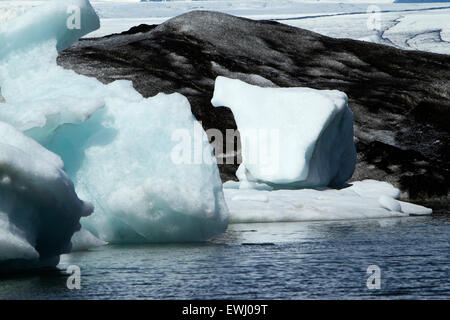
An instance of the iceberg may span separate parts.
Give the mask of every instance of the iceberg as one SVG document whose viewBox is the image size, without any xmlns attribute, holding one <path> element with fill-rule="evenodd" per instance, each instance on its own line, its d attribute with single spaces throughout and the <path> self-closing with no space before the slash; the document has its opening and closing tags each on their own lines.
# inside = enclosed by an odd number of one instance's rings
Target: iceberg
<svg viewBox="0 0 450 320">
<path fill-rule="evenodd" d="M 101 22 L 88 0 L 54 0 L 28 10 L 17 17 L 9 20 L 6 23 L 0 24 L 0 42 L 2 45 L 0 48 L 0 58 L 11 52 L 19 50 L 25 50 L 32 47 L 37 44 L 51 40 L 55 40 L 58 51 L 64 50 L 84 35 L 99 28 Z"/>
<path fill-rule="evenodd" d="M 59 259 L 59 255 L 71 251 L 71 237 L 80 227 L 79 221 L 81 217 L 87 217 L 93 210 L 92 205 L 79 199 L 75 192 L 73 184 L 63 169 L 63 164 L 60 157 L 49 151 L 8 124 L 0 122 L 0 272 L 22 269 L 57 266 Z"/>
<path fill-rule="evenodd" d="M 61 156 L 80 196 L 92 201 L 96 209 L 93 215 L 82 222 L 84 227 L 102 240 L 113 243 L 203 241 L 223 232 L 228 224 L 228 214 L 217 165 L 205 133 L 192 114 L 188 100 L 180 94 L 162 94 L 146 99 L 139 95 L 128 81 L 117 81 L 104 87 L 105 107 L 96 113 L 86 121 L 77 125 L 69 124 L 60 126 L 45 146 Z M 194 137 L 196 131 L 202 131 L 202 149 L 209 160 L 201 163 L 176 163 L 172 157 L 172 152 L 180 143 L 177 139 L 173 139 L 175 132 L 185 132 L 188 137 Z"/>
<path fill-rule="evenodd" d="M 316 90 L 308 88 L 265 88 L 251 85 L 239 80 L 217 77 L 212 104 L 217 107 L 226 106 L 232 109 L 241 136 L 242 152 L 242 162 L 236 174 L 240 182 L 230 181 L 223 184 L 226 201 L 230 212 L 230 223 L 288 222 L 396 217 L 431 214 L 432 210 L 421 206 L 399 201 L 400 191 L 389 183 L 370 180 L 355 182 L 349 185 L 345 182 L 352 177 L 356 161 L 356 152 L 353 140 L 353 115 L 348 106 L 346 94 L 335 90 Z"/>
<path fill-rule="evenodd" d="M 95 205 L 94 213 L 80 222 L 84 228 L 103 241 L 114 243 L 204 241 L 223 232 L 228 224 L 228 211 L 225 201 L 218 168 L 205 132 L 192 114 L 188 100 L 180 94 L 162 94 L 149 98 L 142 97 L 133 87 L 131 82 L 121 80 L 105 85 L 93 78 L 85 77 L 56 65 L 57 52 L 98 26 L 98 18 L 87 0 L 66 0 L 31 9 L 22 15 L 5 23 L 0 30 L 0 38 L 9 43 L 8 49 L 0 51 L 0 86 L 4 101 L 0 106 L 0 121 L 7 122 L 62 158 L 67 175 L 72 179 L 77 193 Z M 82 14 L 81 29 L 76 32 L 62 31 L 71 12 L 62 9 L 68 5 L 79 6 Z M 177 162 L 172 153 L 179 148 L 191 154 L 197 153 L 200 148 L 204 162 Z M 21 38 L 22 32 L 35 29 L 40 32 L 31 39 Z M 53 21 L 41 29 L 36 26 L 45 19 Z M 200 143 L 189 143 L 193 138 Z M 73 241 L 78 244 L 80 235 Z"/>
<path fill-rule="evenodd" d="M 261 182 L 276 188 L 341 187 L 352 176 L 356 161 L 356 151 L 353 139 L 353 114 L 348 106 L 346 93 L 335 90 L 317 90 L 309 88 L 264 88 L 246 83 L 242 81 L 219 76 L 216 80 L 212 103 L 214 107 L 226 106 L 232 110 L 241 136 L 242 152 L 242 160 L 237 175 L 241 182 Z"/>
<path fill-rule="evenodd" d="M 216 106 L 229 106 L 235 115 L 243 140 L 243 161 L 238 172 L 240 182 L 228 182 L 224 191 L 215 158 L 205 132 L 192 114 L 189 102 L 182 94 L 160 94 L 146 99 L 134 89 L 131 81 L 119 80 L 106 85 L 96 80 L 59 67 L 56 63 L 58 52 L 98 26 L 98 18 L 87 0 L 60 0 L 34 8 L 0 26 L 0 39 L 5 45 L 0 50 L 0 152 L 0 264 L 7 267 L 27 261 L 26 265 L 55 265 L 60 254 L 72 250 L 83 250 L 108 243 L 143 243 L 204 241 L 225 231 L 229 222 L 292 221 L 394 216 L 429 213 L 428 209 L 398 201 L 398 190 L 389 185 L 369 182 L 354 183 L 351 187 L 338 190 L 326 188 L 343 186 L 353 173 L 356 157 L 353 139 L 353 118 L 344 92 L 301 88 L 261 88 L 236 80 L 218 77 L 212 102 Z M 76 26 L 77 12 L 81 12 L 80 29 L 67 28 L 68 21 Z M 255 142 L 251 139 L 254 132 L 260 140 Z"/>
<path fill-rule="evenodd" d="M 106 242 L 101 240 L 96 237 L 90 232 L 83 228 L 82 229 L 78 231 L 73 235 L 71 240 L 72 246 L 71 252 L 82 251 L 86 251 L 90 249 L 106 245 L 109 244 Z"/>
<path fill-rule="evenodd" d="M 88 0 L 55 0 L 32 8 L 17 17 L 0 24 L 0 85 L 0 100 L 3 104 L 0 109 L 0 121 L 11 123 L 17 128 L 42 143 L 61 123 L 76 123 L 84 121 L 103 105 L 103 101 L 97 97 L 95 92 L 89 96 L 89 92 L 97 82 L 93 79 L 84 79 L 77 77 L 75 73 L 56 66 L 57 52 L 66 48 L 80 37 L 94 30 L 99 28 L 99 19 Z"/>
<path fill-rule="evenodd" d="M 229 183 L 224 184 L 225 197 L 230 211 L 230 223 L 238 223 L 281 222 L 316 221 L 333 220 L 382 218 L 395 217 L 403 217 L 411 215 L 424 215 L 431 214 L 432 210 L 422 206 L 397 200 L 400 195 L 400 191 L 389 183 L 372 180 L 366 180 L 357 182 L 353 182 L 351 186 L 341 189 L 330 189 L 326 188 L 316 189 L 282 190 L 260 190 L 244 188 L 240 188 L 239 184 Z"/>
</svg>

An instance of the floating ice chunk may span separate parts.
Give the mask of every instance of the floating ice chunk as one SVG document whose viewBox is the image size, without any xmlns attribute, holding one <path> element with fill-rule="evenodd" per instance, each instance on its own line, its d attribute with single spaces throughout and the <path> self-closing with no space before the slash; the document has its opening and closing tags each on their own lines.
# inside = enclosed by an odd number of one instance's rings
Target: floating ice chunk
<svg viewBox="0 0 450 320">
<path fill-rule="evenodd" d="M 230 223 L 271 222 L 282 222 L 328 220 L 360 219 L 394 217 L 401 217 L 411 215 L 431 214 L 432 210 L 424 207 L 395 200 L 391 197 L 394 187 L 388 188 L 385 182 L 377 182 L 372 180 L 355 183 L 358 187 L 358 193 L 351 187 L 338 190 L 332 189 L 314 190 L 316 189 L 282 190 L 267 191 L 237 188 L 228 188 L 224 189 L 226 201 L 230 211 Z"/>
<path fill-rule="evenodd" d="M 44 143 L 61 124 L 83 122 L 97 110 L 104 106 L 104 101 L 95 89 L 102 88 L 97 80 L 79 76 L 75 72 L 64 69 L 56 65 L 57 52 L 56 48 L 63 49 L 73 43 L 81 36 L 99 27 L 99 21 L 97 16 L 87 0 L 58 0 L 32 8 L 18 17 L 0 25 L 0 83 L 2 101 L 0 101 L 0 120 L 12 124 L 18 129 L 40 142 Z M 79 18 L 80 27 L 71 29 L 67 25 L 68 21 L 75 13 L 74 20 Z"/>
<path fill-rule="evenodd" d="M 21 15 L 6 22 L 0 25 L 0 58 L 4 57 L 10 52 L 32 47 L 36 44 L 51 40 L 56 40 L 56 44 L 58 51 L 64 50 L 82 36 L 100 27 L 100 21 L 94 10 L 88 0 L 54 0 L 28 10 Z"/>
<path fill-rule="evenodd" d="M 71 251 L 73 252 L 78 251 L 85 251 L 92 248 L 103 246 L 107 244 L 107 242 L 101 240 L 96 237 L 91 233 L 85 229 L 82 228 L 82 229 L 76 232 L 71 239 L 72 247 Z"/>
<path fill-rule="evenodd" d="M 63 164 L 60 158 L 7 124 L 0 122 L 0 271 L 48 266 L 56 266 L 59 260 L 59 255 L 70 251 L 70 240 L 74 232 L 80 229 L 79 218 L 88 216 L 93 210 L 91 205 L 80 200 L 75 193 L 73 185 L 63 169 Z"/>
<path fill-rule="evenodd" d="M 20 231 L 19 233 L 15 233 L 8 230 L 10 227 L 8 219 L 3 212 L 0 216 L 0 270 L 2 270 L 2 264 L 6 264 L 5 261 L 26 260 L 35 260 L 39 259 L 39 254 L 36 250 L 27 240 L 20 236 Z"/>
<path fill-rule="evenodd" d="M 419 205 L 405 202 L 401 201 L 398 201 L 401 207 L 401 211 L 410 215 L 427 215 L 432 213 L 432 209 Z"/>
<path fill-rule="evenodd" d="M 95 204 L 95 214 L 81 222 L 84 227 L 103 240 L 114 243 L 137 242 L 202 241 L 223 232 L 228 225 L 228 215 L 217 165 L 205 133 L 192 114 L 188 100 L 180 94 L 167 95 L 161 94 L 146 100 L 134 89 L 130 81 L 118 81 L 105 85 L 95 79 L 85 77 L 56 66 L 57 51 L 75 41 L 78 36 L 95 28 L 98 19 L 87 1 L 67 1 L 35 9 L 5 23 L 0 30 L 0 40 L 6 41 L 8 50 L 0 51 L 0 86 L 5 102 L 0 105 L 0 120 L 8 122 L 62 157 L 66 171 L 73 180 L 78 193 Z M 81 5 L 83 18 L 81 33 L 61 31 L 63 19 L 67 17 L 63 10 L 68 3 Z M 196 153 L 198 140 L 203 153 L 201 163 L 191 162 L 175 163 L 171 156 L 174 149 L 181 145 L 188 155 Z M 24 31 L 39 32 L 43 33 L 27 42 L 18 41 Z M 185 145 L 173 138 L 175 132 L 181 132 L 194 141 Z M 44 18 L 51 22 L 42 29 L 38 25 Z M 194 137 L 199 131 L 200 139 Z"/>
<path fill-rule="evenodd" d="M 241 135 L 242 151 L 242 162 L 240 170 L 249 182 L 263 182 L 277 187 L 286 188 L 329 186 L 334 187 L 343 185 L 353 174 L 356 160 L 356 151 L 353 140 L 353 115 L 347 104 L 347 97 L 343 92 L 305 88 L 263 88 L 240 81 L 219 76 L 216 80 L 212 104 L 217 107 L 224 106 L 231 108 Z"/>
<path fill-rule="evenodd" d="M 57 52 L 55 47 L 56 43 L 53 39 L 39 44 L 26 51 L 13 51 L 6 57 L 0 60 L 0 88 L 6 103 L 0 103 L 0 121 L 8 122 L 31 137 L 41 143 L 45 143 L 60 125 L 70 123 L 74 124 L 83 122 L 104 106 L 103 85 L 95 79 L 83 77 L 70 70 L 66 70 L 56 65 Z"/>
<path fill-rule="evenodd" d="M 401 207 L 399 202 L 391 197 L 389 196 L 383 195 L 378 198 L 378 201 L 382 207 L 388 210 L 393 211 L 401 212 Z"/>
<path fill-rule="evenodd" d="M 205 240 L 224 231 L 228 223 L 228 214 L 217 166 L 205 133 L 192 115 L 188 100 L 180 94 L 166 95 L 162 94 L 146 99 L 136 93 L 129 81 L 117 81 L 105 87 L 106 106 L 87 121 L 78 125 L 62 125 L 48 144 L 48 148 L 61 155 L 80 195 L 92 200 L 96 208 L 95 213 L 92 217 L 83 220 L 83 226 L 103 240 L 113 243 L 195 241 Z M 174 132 L 184 131 L 190 139 L 196 130 L 201 130 L 202 134 L 201 146 L 210 162 L 194 163 L 174 163 L 171 154 L 180 141 L 172 139 Z M 195 147 L 189 144 L 189 151 Z"/>
</svg>

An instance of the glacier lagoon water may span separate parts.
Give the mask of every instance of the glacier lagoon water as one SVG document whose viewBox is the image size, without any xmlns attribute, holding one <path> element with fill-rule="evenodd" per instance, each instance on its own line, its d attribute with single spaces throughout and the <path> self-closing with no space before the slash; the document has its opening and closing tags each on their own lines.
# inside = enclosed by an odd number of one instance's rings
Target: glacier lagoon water
<svg viewBox="0 0 450 320">
<path fill-rule="evenodd" d="M 0 299 L 215 299 L 305 299 L 387 298 L 391 299 L 428 298 L 450 298 L 450 292 L 450 232 L 450 212 L 424 217 L 391 218 L 354 221 L 324 222 L 233 224 L 225 234 L 206 243 L 157 245 L 115 246 L 110 245 L 89 251 L 63 255 L 57 271 L 28 275 L 14 275 L 0 279 Z M 69 290 L 66 286 L 68 276 L 65 270 L 70 265 L 78 265 L 81 269 L 81 290 Z M 366 272 L 368 266 L 374 264 L 381 268 L 381 290 L 369 290 L 366 285 L 369 276 Z"/>
</svg>

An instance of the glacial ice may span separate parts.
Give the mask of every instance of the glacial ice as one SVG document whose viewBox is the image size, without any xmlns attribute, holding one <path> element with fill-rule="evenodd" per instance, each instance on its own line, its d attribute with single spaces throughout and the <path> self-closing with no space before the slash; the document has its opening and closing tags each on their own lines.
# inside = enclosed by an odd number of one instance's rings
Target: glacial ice
<svg viewBox="0 0 450 320">
<path fill-rule="evenodd" d="M 81 251 L 85 251 L 90 249 L 93 248 L 103 246 L 107 244 L 108 243 L 104 241 L 95 237 L 92 233 L 87 230 L 83 228 L 82 229 L 76 232 L 72 237 L 71 241 L 72 245 L 71 252 Z"/>
<path fill-rule="evenodd" d="M 101 95 L 102 85 L 95 79 L 83 77 L 70 70 L 66 70 L 56 65 L 57 52 L 55 40 L 49 40 L 38 44 L 26 51 L 21 50 L 15 51 L 0 60 L 0 83 L 1 93 L 6 101 L 0 108 L 0 121 L 8 122 L 31 137 L 43 144 L 50 139 L 57 128 L 63 124 L 75 124 L 84 122 L 98 110 L 104 107 L 104 100 Z"/>
<path fill-rule="evenodd" d="M 262 182 L 277 188 L 296 188 L 328 186 L 333 187 L 340 187 L 352 176 L 356 161 L 356 151 L 353 139 L 353 115 L 348 106 L 345 93 L 334 90 L 318 90 L 307 88 L 264 88 L 248 84 L 239 80 L 219 76 L 216 80 L 212 103 L 215 107 L 226 106 L 232 110 L 241 136 L 242 150 L 242 161 L 237 174 L 240 182 Z"/>
<path fill-rule="evenodd" d="M 117 81 L 104 87 L 105 107 L 82 124 L 61 126 L 46 146 L 61 156 L 65 163 L 67 171 L 73 179 L 78 193 L 83 197 L 92 201 L 96 209 L 92 216 L 83 220 L 83 226 L 101 239 L 112 243 L 149 242 L 202 241 L 225 231 L 228 221 L 228 215 L 217 166 L 204 131 L 192 115 L 188 100 L 180 94 L 159 94 L 154 97 L 145 99 L 136 92 L 129 81 Z M 194 131 L 201 131 L 201 149 L 205 150 L 204 157 L 208 157 L 209 162 L 193 163 L 175 163 L 171 153 L 181 143 L 172 137 L 176 131 L 185 132 L 189 139 L 195 135 Z M 185 148 L 190 152 L 195 146 L 186 143 Z"/>
<path fill-rule="evenodd" d="M 432 213 L 432 210 L 421 206 L 397 200 L 400 194 L 399 190 L 388 183 L 372 180 L 366 180 L 358 182 L 353 182 L 351 186 L 341 189 L 310 189 L 288 190 L 260 190 L 239 188 L 239 184 L 229 183 L 224 184 L 225 197 L 230 211 L 230 223 L 278 222 L 311 221 L 357 219 L 396 217 L 402 217 L 412 215 L 424 215 Z"/>
<path fill-rule="evenodd" d="M 0 24 L 0 68 L 0 93 L 6 101 L 0 109 L 0 121 L 4 121 L 12 124 L 17 128 L 42 143 L 46 140 L 59 125 L 66 123 L 79 123 L 90 117 L 93 113 L 104 105 L 103 99 L 99 98 L 97 92 L 91 92 L 94 87 L 99 87 L 96 80 L 78 76 L 72 71 L 62 69 L 56 65 L 57 50 L 63 50 L 80 37 L 99 27 L 99 20 L 88 0 L 55 0 L 30 9 L 21 15 L 4 23 Z M 71 18 L 74 12 L 79 15 L 79 27 L 75 24 L 74 28 L 68 28 L 67 24 L 73 22 Z"/>
<path fill-rule="evenodd" d="M 180 94 L 161 94 L 147 99 L 135 91 L 130 81 L 116 81 L 107 85 L 56 66 L 57 52 L 98 27 L 98 18 L 87 0 L 61 0 L 28 10 L 22 15 L 0 25 L 0 100 L 0 147 L 0 269 L 56 265 L 60 254 L 74 250 L 83 250 L 106 243 L 201 241 L 222 233 L 230 222 L 257 222 L 368 218 L 431 213 L 429 209 L 396 200 L 400 191 L 387 183 L 369 181 L 357 182 L 350 187 L 339 190 L 327 189 L 275 190 L 281 188 L 299 188 L 342 185 L 351 176 L 355 164 L 352 119 L 345 94 L 337 91 L 322 91 L 305 88 L 259 88 L 239 81 L 218 77 L 212 103 L 232 108 L 241 134 L 253 129 L 265 139 L 274 132 L 276 152 L 260 158 L 278 160 L 275 172 L 271 163 L 252 163 L 251 152 L 238 171 L 241 182 L 226 182 L 224 193 L 214 156 L 204 131 L 192 115 L 188 100 Z M 80 29 L 67 29 L 68 6 L 79 6 L 82 18 Z M 256 144 L 250 140 L 244 140 L 244 155 Z M 88 217 L 93 208 L 89 203 L 79 200 L 78 196 L 95 204 L 95 212 Z M 184 155 L 180 157 L 173 150 L 181 151 Z M 195 161 L 199 152 L 202 162 Z"/>
<path fill-rule="evenodd" d="M 424 207 L 399 201 L 400 191 L 389 183 L 370 180 L 355 182 L 349 187 L 344 184 L 353 175 L 356 159 L 356 152 L 353 140 L 353 116 L 347 104 L 347 96 L 340 91 L 316 90 L 305 88 L 262 88 L 237 80 L 217 77 L 212 104 L 216 106 L 226 106 L 231 108 L 241 135 L 242 151 L 242 162 L 236 174 L 240 182 L 228 181 L 223 186 L 231 223 L 276 222 L 381 218 L 425 214 L 430 214 L 432 210 Z M 327 187 L 344 187 L 340 189 L 331 189 Z M 269 159 L 273 162 L 259 161 Z"/>
<path fill-rule="evenodd" d="M 100 27 L 100 21 L 94 10 L 88 0 L 54 0 L 26 11 L 23 14 L 0 25 L 0 57 L 4 57 L 9 53 L 19 50 L 25 50 L 32 47 L 37 44 L 51 40 L 55 40 L 57 48 L 60 51 L 65 49 L 84 35 Z"/>
<path fill-rule="evenodd" d="M 192 114 L 188 100 L 180 94 L 162 94 L 146 99 L 137 92 L 129 81 L 118 81 L 105 85 L 95 79 L 82 76 L 56 65 L 57 50 L 66 47 L 80 36 L 96 27 L 99 18 L 92 12 L 88 1 L 68 0 L 41 8 L 31 9 L 24 14 L 3 24 L 0 38 L 15 42 L 9 51 L 2 50 L 0 65 L 0 86 L 5 102 L 0 105 L 0 120 L 9 123 L 50 150 L 61 156 L 67 173 L 73 181 L 78 195 L 94 204 L 95 210 L 93 215 L 80 221 L 84 228 L 102 240 L 114 243 L 148 242 L 202 241 L 221 233 L 227 228 L 228 214 L 217 165 L 205 133 Z M 67 14 L 60 3 L 80 5 L 88 20 L 83 23 L 81 32 L 60 34 L 54 30 L 63 28 Z M 51 27 L 45 28 L 34 39 L 32 44 L 14 40 L 12 35 L 19 36 L 20 32 L 8 26 L 25 26 L 22 31 L 33 27 L 29 17 L 36 17 L 37 23 L 44 17 L 52 20 Z M 178 162 L 173 157 L 173 150 L 180 150 L 189 156 L 200 153 L 204 162 L 184 161 Z"/>
<path fill-rule="evenodd" d="M 90 204 L 82 201 L 77 197 L 72 183 L 64 171 L 62 162 L 60 158 L 20 132 L 8 124 L 0 122 L 0 271 L 6 271 L 38 267 L 56 266 L 59 261 L 59 254 L 71 252 L 71 238 L 75 231 L 80 229 L 79 218 L 88 216 L 94 208 Z"/>
</svg>

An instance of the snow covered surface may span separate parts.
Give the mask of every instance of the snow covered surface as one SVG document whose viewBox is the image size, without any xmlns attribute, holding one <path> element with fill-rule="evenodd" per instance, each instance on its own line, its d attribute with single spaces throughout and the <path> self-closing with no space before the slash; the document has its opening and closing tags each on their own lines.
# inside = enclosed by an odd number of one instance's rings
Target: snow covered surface
<svg viewBox="0 0 450 320">
<path fill-rule="evenodd" d="M 446 54 L 450 54 L 450 18 L 450 3 L 408 3 L 400 4 L 378 5 L 380 12 L 372 14 L 366 13 L 364 8 L 356 9 L 352 12 L 338 12 L 331 14 L 284 19 L 275 18 L 277 21 L 301 28 L 308 29 L 329 36 L 337 38 L 349 38 L 389 45 L 408 50 L 420 50 Z M 376 31 L 368 27 L 369 19 L 378 19 Z"/>
<path fill-rule="evenodd" d="M 213 10 L 253 19 L 269 19 L 314 31 L 331 37 L 356 39 L 390 45 L 405 49 L 422 50 L 450 54 L 449 32 L 450 28 L 450 4 L 444 2 L 436 3 L 394 3 L 390 0 L 366 1 L 361 0 L 351 1 L 340 1 L 266 0 L 222 0 L 216 1 L 206 0 L 204 1 L 178 1 L 156 2 L 121 1 L 96 1 L 91 3 L 101 19 L 101 28 L 89 34 L 88 37 L 97 37 L 115 33 L 120 33 L 140 24 L 159 24 L 175 16 L 191 10 Z M 24 12 L 29 8 L 49 1 L 17 1 L 0 1 L 0 23 Z M 374 18 L 379 20 L 379 28 L 373 29 L 371 22 Z M 376 5 L 377 12 L 367 12 L 370 5 Z"/>
<path fill-rule="evenodd" d="M 10 34 L 20 37 L 9 25 L 32 25 L 28 19 L 41 13 L 47 17 L 54 17 L 40 8 L 33 9 L 25 14 L 3 24 L 0 39 L 9 39 L 16 44 L 15 49 L 1 55 L 0 68 L 0 86 L 5 102 L 0 105 L 0 121 L 6 121 L 60 156 L 64 162 L 65 169 L 74 182 L 77 193 L 95 204 L 95 213 L 90 217 L 82 220 L 83 226 L 101 239 L 112 243 L 137 242 L 203 241 L 224 231 L 228 223 L 228 215 L 217 165 L 205 133 L 192 114 L 188 100 L 180 94 L 166 95 L 162 94 L 146 99 L 136 92 L 130 81 L 117 81 L 105 86 L 95 79 L 82 76 L 56 65 L 58 42 L 67 45 L 76 40 L 71 34 L 61 38 L 51 28 L 37 29 L 44 33 L 36 37 L 43 40 L 32 45 L 11 39 Z M 197 163 L 185 162 L 179 163 L 172 159 L 171 151 L 178 147 L 193 155 L 199 143 L 204 161 Z M 54 10 L 53 6 L 45 6 L 55 17 L 54 21 L 62 21 L 61 16 L 67 17 L 66 11 Z M 188 141 L 174 139 L 176 132 L 184 133 Z M 91 16 L 91 20 L 86 22 L 85 26 L 93 26 L 97 20 L 96 16 Z M 196 144 L 189 142 L 193 136 L 197 137 Z M 60 24 L 52 23 L 53 28 L 60 28 Z M 89 3 L 80 0 L 76 0 L 78 4 Z M 86 33 L 89 29 L 80 29 Z"/>
<path fill-rule="evenodd" d="M 226 106 L 232 110 L 241 136 L 242 150 L 242 161 L 237 174 L 239 181 L 262 182 L 284 188 L 314 187 L 325 186 L 338 187 L 343 185 L 352 175 L 355 168 L 356 154 L 353 138 L 353 115 L 348 106 L 346 93 L 335 90 L 318 90 L 307 88 L 264 88 L 248 84 L 240 80 L 217 77 L 212 103 L 215 107 Z"/>
<path fill-rule="evenodd" d="M 405 47 L 409 49 L 414 49 L 440 53 L 450 54 L 450 7 L 446 10 L 440 10 L 431 14 L 427 12 L 419 12 L 403 16 L 399 18 L 394 26 L 385 30 L 383 36 L 391 41 L 395 45 L 399 47 Z"/>
<path fill-rule="evenodd" d="M 70 242 L 72 235 L 80 228 L 79 219 L 89 215 L 93 209 L 91 205 L 80 200 L 77 196 L 72 183 L 64 171 L 62 162 L 60 158 L 6 123 L 0 122 L 0 271 L 7 271 L 37 267 L 57 266 L 60 254 L 70 252 L 71 247 Z"/>
<path fill-rule="evenodd" d="M 396 200 L 400 194 L 399 190 L 388 183 L 371 180 L 365 180 L 360 182 L 355 182 L 350 186 L 339 190 L 331 189 L 271 190 L 257 190 L 250 188 L 240 188 L 240 184 L 230 183 L 224 183 L 225 196 L 230 212 L 230 223 L 281 222 L 334 220 L 379 218 L 394 217 L 401 217 L 411 215 L 424 215 L 432 213 L 432 210 L 421 206 Z"/>
</svg>

